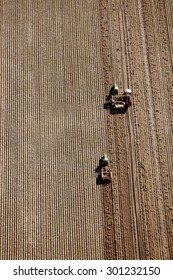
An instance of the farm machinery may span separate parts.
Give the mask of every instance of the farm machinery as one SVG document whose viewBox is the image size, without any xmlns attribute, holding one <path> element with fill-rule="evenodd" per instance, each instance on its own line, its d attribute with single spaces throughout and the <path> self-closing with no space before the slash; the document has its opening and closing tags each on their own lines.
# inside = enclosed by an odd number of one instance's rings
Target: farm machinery
<svg viewBox="0 0 173 280">
<path fill-rule="evenodd" d="M 100 162 L 100 178 L 102 183 L 110 183 L 112 180 L 112 174 L 110 166 L 110 164 L 107 154 L 105 154 L 101 157 Z"/>
<path fill-rule="evenodd" d="M 118 91 L 118 86 L 115 84 L 113 88 L 111 89 L 110 93 L 110 97 L 108 101 L 105 105 L 106 105 L 106 108 L 109 108 L 111 112 L 120 111 L 122 111 L 126 112 L 129 106 L 130 107 L 132 104 L 131 100 L 131 96 L 132 92 L 131 89 L 126 89 L 126 90 L 123 94 L 119 94 Z"/>
</svg>

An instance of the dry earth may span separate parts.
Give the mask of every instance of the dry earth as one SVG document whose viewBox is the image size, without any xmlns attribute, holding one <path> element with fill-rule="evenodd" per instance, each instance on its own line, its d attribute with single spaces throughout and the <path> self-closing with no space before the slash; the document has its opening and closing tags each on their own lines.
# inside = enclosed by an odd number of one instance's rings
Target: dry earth
<svg viewBox="0 0 173 280">
<path fill-rule="evenodd" d="M 1 103 L 0 182 L 0 259 L 173 259 L 173 168 L 172 161 L 173 101 L 172 24 L 173 4 L 170 0 L 21 0 L 0 0 L 0 23 Z M 103 107 L 107 95 L 114 82 L 118 83 L 121 93 L 127 86 L 133 89 L 133 105 L 126 114 L 111 115 Z M 113 175 L 112 184 L 104 186 L 97 184 L 97 175 L 94 171 L 103 152 L 109 153 Z"/>
</svg>

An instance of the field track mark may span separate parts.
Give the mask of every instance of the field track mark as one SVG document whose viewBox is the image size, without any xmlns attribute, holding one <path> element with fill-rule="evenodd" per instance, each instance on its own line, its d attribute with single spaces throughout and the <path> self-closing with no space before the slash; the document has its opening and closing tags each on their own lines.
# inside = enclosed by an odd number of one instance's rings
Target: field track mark
<svg viewBox="0 0 173 280">
<path fill-rule="evenodd" d="M 168 122 L 170 118 L 168 108 L 167 101 L 165 93 L 165 87 L 162 86 L 165 84 L 165 77 L 164 73 L 165 72 L 161 73 L 162 65 L 162 56 L 159 47 L 160 42 L 165 41 L 165 31 L 158 33 L 158 23 L 156 24 L 154 15 L 156 6 L 149 1 L 143 1 L 143 13 L 144 27 L 146 39 L 146 44 L 148 51 L 148 58 L 150 78 L 151 83 L 152 87 L 151 90 L 152 96 L 158 96 L 152 99 L 152 111 L 151 109 L 153 115 L 151 119 L 155 124 L 155 130 L 151 129 L 151 135 L 156 146 L 154 147 L 153 151 L 157 151 L 157 156 L 154 157 L 155 161 L 157 158 L 157 162 L 153 163 L 153 168 L 157 165 L 158 172 L 155 178 L 159 178 L 160 175 L 160 179 L 154 193 L 157 202 L 159 203 L 160 207 L 157 206 L 157 220 L 160 225 L 160 229 L 159 233 L 162 232 L 161 236 L 162 241 L 160 243 L 162 253 L 161 258 L 166 259 L 170 257 L 168 253 L 172 247 L 171 210 L 172 204 L 171 189 L 171 176 L 170 163 L 171 161 L 169 153 L 171 145 L 169 142 L 169 138 L 167 135 L 167 130 L 169 126 Z M 158 18 L 159 20 L 163 20 L 163 16 L 159 15 Z M 159 8 L 164 12 L 164 6 Z M 148 12 L 148 6 L 150 6 L 150 12 Z M 167 229 L 167 234 L 165 231 L 165 224 Z M 166 56 L 170 54 L 168 51 Z M 167 41 L 169 36 L 166 36 Z M 166 19 L 164 16 L 164 22 Z M 170 60 L 167 57 L 166 60 Z"/>
<path fill-rule="evenodd" d="M 124 258 L 127 259 L 139 259 L 138 236 L 137 221 L 136 223 L 137 216 L 135 204 L 135 199 L 133 189 L 134 184 L 133 173 L 134 169 L 133 168 L 134 163 L 131 156 L 132 148 L 130 144 L 131 142 L 127 142 L 126 139 L 128 138 L 127 131 L 127 122 L 126 124 L 127 113 L 124 115 L 117 115 L 117 122 L 118 120 L 117 129 L 117 136 L 119 140 L 120 151 L 124 150 L 124 159 L 119 162 L 119 177 L 121 188 L 119 196 L 122 201 L 122 207 L 121 211 L 123 216 L 123 222 L 126 226 L 126 230 L 124 234 L 125 246 Z M 127 64 L 126 41 L 126 29 L 124 23 L 124 15 L 123 4 L 121 0 L 118 15 L 118 22 L 119 30 L 117 34 L 118 36 L 120 45 L 116 44 L 116 38 L 112 41 L 115 42 L 115 49 L 117 53 L 115 61 L 121 62 L 117 75 L 119 80 L 120 86 L 120 92 L 124 92 L 125 88 L 129 87 L 129 82 L 131 82 L 127 80 Z M 123 158 L 123 154 L 120 152 L 120 159 Z M 123 185 L 121 185 L 122 179 L 122 173 L 123 175 Z M 123 205 L 127 205 L 125 212 Z M 127 171 L 123 173 L 123 167 Z M 111 34 L 114 35 L 114 29 Z M 114 19 L 116 22 L 116 17 Z M 120 144 L 122 142 L 122 147 Z"/>
<path fill-rule="evenodd" d="M 149 74 L 152 69 L 153 71 L 153 64 L 151 63 L 147 67 L 147 55 L 145 49 L 145 32 L 143 26 L 141 15 L 141 11 L 144 12 L 140 5 L 139 0 L 137 5 L 136 1 L 131 1 L 128 5 L 124 5 L 125 8 L 127 29 L 129 34 L 127 48 L 129 51 L 129 60 L 128 75 L 130 75 L 132 84 L 132 88 L 134 92 L 134 105 L 132 106 L 133 128 L 135 137 L 136 147 L 135 151 L 137 156 L 136 158 L 137 166 L 136 164 L 139 186 L 137 186 L 140 196 L 140 205 L 141 219 L 145 219 L 146 223 L 142 222 L 141 226 L 143 227 L 142 233 L 143 233 L 143 250 L 142 258 L 157 258 L 161 255 L 161 258 L 169 258 L 167 247 L 167 240 L 165 236 L 164 211 L 162 198 L 163 192 L 162 193 L 161 177 L 159 157 L 159 149 L 158 135 L 155 131 L 162 126 L 162 132 L 164 129 L 164 125 L 160 121 L 160 124 L 155 116 L 158 104 L 156 103 L 157 99 L 151 97 L 151 92 L 153 88 L 153 81 L 150 81 Z M 150 240 L 154 240 L 159 242 L 158 245 L 150 243 Z M 155 44 L 151 44 L 148 50 L 151 51 Z M 131 21 L 131 20 L 135 12 L 136 15 L 135 20 Z M 147 211 L 151 208 L 153 209 L 152 214 Z M 163 156 L 170 153 L 168 152 L 162 152 Z M 158 236 L 157 240 L 152 238 L 157 234 Z M 151 22 L 147 26 L 153 27 Z M 146 17 L 148 13 L 146 9 L 145 15 Z M 135 56 L 132 55 L 135 48 Z M 146 103 L 140 103 L 141 99 Z M 144 91 L 147 86 L 148 90 L 144 92 Z M 161 111 L 162 107 L 159 107 L 159 111 Z M 156 92 L 154 96 L 158 96 Z M 142 114 L 144 118 L 140 118 Z M 146 125 L 142 124 L 146 121 Z M 152 236 L 147 240 L 148 236 Z M 151 256 L 151 251 L 154 254 Z M 145 148 L 141 149 L 143 145 Z M 146 222 L 150 220 L 149 224 Z M 157 53 L 155 50 L 153 53 Z M 144 194 L 148 193 L 147 196 Z"/>
<path fill-rule="evenodd" d="M 139 187 L 141 185 L 136 185 L 137 190 L 139 199 L 142 194 L 143 199 L 141 199 L 142 204 L 139 208 L 141 213 L 141 217 L 148 216 L 147 220 L 151 221 L 149 222 L 143 223 L 143 227 L 145 227 L 150 237 L 147 243 L 145 242 L 147 234 L 144 234 L 145 230 L 140 230 L 140 235 L 139 237 L 141 246 L 140 248 L 141 254 L 140 258 L 145 259 L 148 251 L 152 251 L 152 249 L 147 250 L 146 245 L 148 242 L 152 247 L 152 243 L 149 241 L 153 238 L 155 230 L 154 229 L 154 224 L 155 222 L 153 217 L 152 219 L 152 214 L 148 212 L 147 208 L 149 208 L 152 203 L 152 197 L 153 195 L 151 185 L 155 186 L 154 185 L 154 181 L 152 181 L 152 177 L 151 173 L 152 169 L 152 165 L 151 161 L 152 161 L 151 151 L 149 151 L 149 155 L 146 159 L 147 161 L 147 168 L 142 165 L 143 167 L 139 169 L 142 176 L 142 182 L 143 187 L 150 184 L 149 195 L 145 196 L 141 193 Z M 141 39 L 142 33 L 139 28 L 141 23 L 140 12 L 141 10 L 139 6 L 134 2 L 132 10 L 132 14 L 135 10 L 136 20 L 136 27 L 134 23 L 133 27 L 137 30 L 132 29 L 132 32 L 127 19 L 126 24 L 127 22 L 127 29 L 133 33 L 128 37 L 129 43 L 130 41 L 133 49 L 133 34 L 136 39 L 139 33 Z M 142 54 L 141 50 L 138 49 L 135 55 L 138 59 L 144 57 L 145 49 Z M 141 149 L 140 144 L 136 147 L 136 151 L 138 154 L 138 158 L 136 158 L 136 162 L 138 162 L 140 157 L 140 151 Z M 141 90 L 145 91 L 142 79 L 138 89 L 141 99 Z M 144 141 L 144 145 L 146 145 L 148 141 L 147 134 L 149 135 L 149 129 L 146 134 L 145 132 L 143 137 Z M 136 76 L 132 80 L 133 84 L 139 80 L 140 74 L 136 72 Z M 139 60 L 139 71 L 143 71 L 142 67 L 143 61 Z M 146 114 L 147 128 L 152 117 L 148 119 L 147 115 Z M 132 76 L 134 69 L 130 67 L 130 71 L 129 75 Z M 133 116 L 133 123 L 132 121 L 133 127 L 137 126 L 135 124 L 135 119 Z M 147 69 L 144 64 L 145 74 L 148 75 Z M 151 226 L 151 230 L 148 231 L 148 224 Z M 132 55 L 131 60 L 135 62 L 135 59 Z M 149 106 L 146 102 L 146 112 Z M 141 110 L 142 113 L 145 109 L 145 107 L 144 106 Z M 139 226 L 141 229 L 141 223 L 139 218 Z M 139 47 L 140 41 L 138 41 L 137 48 Z M 145 45 L 144 42 L 142 42 L 143 49 Z M 134 103 L 135 101 L 135 90 L 134 92 Z M 126 17 L 129 11 L 130 10 L 126 11 Z M 132 67 L 137 68 L 137 64 Z M 138 204 L 140 205 L 140 200 L 138 200 Z M 141 103 L 136 106 L 141 106 Z M 141 212 L 144 210 L 145 214 Z M 149 172 L 149 166 L 151 167 Z M 144 78 L 146 76 L 143 76 L 143 80 Z M 149 83 L 149 79 L 147 82 Z M 149 164 L 150 160 L 150 166 Z M 136 32 L 136 37 L 135 35 Z M 148 177 L 147 175 L 148 172 Z"/>
<path fill-rule="evenodd" d="M 113 204 L 114 226 L 117 258 L 132 259 L 137 257 L 136 233 L 136 226 L 134 220 L 132 202 L 133 204 L 133 194 L 131 197 L 129 182 L 129 167 L 127 164 L 127 150 L 125 136 L 124 115 L 110 115 L 108 114 L 108 136 L 109 138 L 108 142 L 110 146 L 110 152 L 111 164 L 113 171 L 113 180 L 112 184 Z M 116 40 L 112 37 L 115 31 L 115 30 L 110 34 L 111 29 L 110 20 L 110 16 L 112 9 L 115 10 L 115 6 L 106 5 L 105 1 L 101 1 L 100 4 L 101 10 L 100 14 L 102 31 L 102 49 L 105 85 L 106 96 L 109 92 L 110 88 L 114 82 L 118 83 L 121 91 L 124 86 L 123 74 L 126 70 L 122 59 L 125 50 L 120 46 L 122 56 L 116 58 L 117 64 L 115 64 L 115 59 L 113 59 L 111 47 L 111 42 L 113 42 L 113 51 L 116 47 Z M 122 34 L 119 31 L 122 27 L 121 21 L 121 17 L 118 22 L 118 34 Z M 123 44 L 124 38 L 120 38 L 118 35 L 118 40 L 121 40 L 120 44 Z M 114 66 L 115 68 L 116 76 L 112 72 Z M 134 231 L 130 230 L 134 226 Z M 114 65 L 111 64 L 113 60 Z M 103 23 L 105 27 L 102 27 Z M 120 72 L 117 70 L 120 69 Z"/>
<path fill-rule="evenodd" d="M 106 95 L 108 93 L 112 82 L 112 72 L 111 74 L 112 69 L 111 52 L 109 47 L 110 45 L 109 19 L 108 18 L 107 4 L 104 0 L 100 0 L 99 3 L 100 23 L 101 33 L 102 55 L 103 63 L 104 83 Z M 113 200 L 112 183 L 108 185 L 104 186 L 103 187 L 104 212 L 105 232 L 105 259 L 117 259 L 116 252 L 115 238 L 114 225 Z M 109 147 L 109 152 L 110 158 L 112 163 L 112 141 L 113 129 L 112 120 L 110 115 L 107 120 L 107 132 L 109 137 L 108 141 Z"/>
<path fill-rule="evenodd" d="M 129 186 L 129 193 L 131 209 L 132 220 L 133 240 L 133 249 L 135 253 L 135 259 L 141 259 L 141 253 L 143 245 L 141 238 L 141 234 L 139 214 L 139 204 L 138 189 L 136 183 L 136 169 L 135 154 L 133 134 L 133 124 L 131 111 L 133 106 L 127 111 L 125 118 L 126 143 L 127 159 L 128 164 Z M 131 88 L 131 77 L 129 71 L 129 59 L 130 55 L 129 51 L 130 47 L 130 38 L 128 38 L 128 33 L 129 27 L 126 21 L 128 17 L 125 12 L 125 3 L 121 0 L 121 5 L 122 11 L 120 14 L 120 24 L 121 22 L 120 28 L 121 32 L 118 33 L 122 35 L 121 43 L 122 49 L 122 58 L 118 56 L 118 60 L 122 60 L 122 82 L 124 86 L 123 89 L 127 88 Z"/>
<path fill-rule="evenodd" d="M 115 150 L 118 158 L 115 164 L 119 170 L 118 176 L 119 178 L 119 185 L 118 192 L 119 200 L 122 201 L 121 205 L 128 205 L 128 207 L 123 207 L 121 211 L 123 218 L 122 217 L 123 222 L 126 226 L 125 232 L 123 236 L 124 239 L 128 240 L 125 246 L 124 257 L 129 259 L 131 258 L 138 259 L 140 254 L 138 240 L 139 236 L 138 231 L 139 224 L 137 224 L 137 216 L 136 207 L 137 203 L 133 189 L 134 183 L 135 169 L 131 167 L 135 165 L 132 161 L 131 155 L 132 149 L 128 135 L 129 132 L 127 128 L 128 122 L 126 122 L 126 115 L 119 115 L 115 116 L 115 120 L 118 120 L 117 129 L 115 133 L 115 138 L 118 141 L 115 146 Z M 124 23 L 125 19 L 124 8 L 124 3 L 121 1 L 117 1 L 117 3 L 112 2 L 112 6 L 110 9 L 110 15 L 112 11 L 111 24 L 111 28 L 112 44 L 114 67 L 116 67 L 115 75 L 116 81 L 119 86 L 120 92 L 124 92 L 125 88 L 130 87 L 131 82 L 128 76 L 128 59 L 126 54 L 127 50 L 126 44 L 128 44 L 126 36 L 126 27 Z M 123 153 L 123 142 L 125 146 L 124 152 L 124 156 Z M 122 186 L 121 183 L 122 177 L 124 181 Z M 128 244 L 133 244 L 130 248 Z M 124 157 L 123 161 L 119 160 Z M 120 151 L 120 155 L 118 155 L 118 151 Z M 123 126 L 123 129 L 120 127 Z"/>
<path fill-rule="evenodd" d="M 130 182 L 129 182 L 131 198 L 132 208 L 132 213 L 134 220 L 133 230 L 135 234 L 134 237 L 135 238 L 134 243 L 134 249 L 136 253 L 135 259 L 141 259 L 145 258 L 145 243 L 144 245 L 145 235 L 143 229 L 143 224 L 142 219 L 144 219 L 144 216 L 141 216 L 141 212 L 142 208 L 141 203 L 141 198 L 139 190 L 139 174 L 138 166 L 139 154 L 140 150 L 136 147 L 135 141 L 134 130 L 138 128 L 135 124 L 134 113 L 136 110 L 136 105 L 134 100 L 135 98 L 136 92 L 134 89 L 132 97 L 132 101 L 133 105 L 128 111 L 126 115 L 125 121 L 126 127 L 126 140 L 127 150 L 129 169 L 129 178 Z M 123 14 L 122 22 L 124 33 L 124 44 L 125 62 L 123 74 L 125 87 L 134 88 L 135 80 L 133 76 L 134 70 L 132 66 L 133 56 L 133 47 L 132 37 L 130 33 L 132 27 L 129 26 L 129 21 L 131 14 L 128 5 L 126 5 L 125 1 L 121 1 Z M 134 14 L 137 18 L 135 6 L 132 9 Z M 135 38 L 137 44 L 139 39 L 137 34 Z M 134 54 L 137 55 L 137 52 Z M 131 3 L 133 5 L 132 0 Z M 140 79 L 140 77 L 137 78 Z"/>
</svg>

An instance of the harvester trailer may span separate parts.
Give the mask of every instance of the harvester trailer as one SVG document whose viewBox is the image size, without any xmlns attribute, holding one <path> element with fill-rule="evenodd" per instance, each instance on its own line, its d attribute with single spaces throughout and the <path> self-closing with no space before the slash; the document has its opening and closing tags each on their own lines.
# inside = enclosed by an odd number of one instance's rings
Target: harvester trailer
<svg viewBox="0 0 173 280">
<path fill-rule="evenodd" d="M 110 108 L 111 112 L 112 110 L 121 109 L 126 109 L 132 105 L 131 99 L 131 95 L 132 93 L 131 89 L 126 89 L 126 91 L 122 94 L 118 94 L 118 86 L 115 84 L 113 88 L 111 90 L 111 96 L 107 104 Z"/>
</svg>

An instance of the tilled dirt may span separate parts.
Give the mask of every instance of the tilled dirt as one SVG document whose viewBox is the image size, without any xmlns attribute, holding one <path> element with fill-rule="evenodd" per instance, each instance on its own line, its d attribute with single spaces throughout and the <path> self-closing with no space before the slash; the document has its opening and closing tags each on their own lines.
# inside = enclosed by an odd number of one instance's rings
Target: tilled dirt
<svg viewBox="0 0 173 280">
<path fill-rule="evenodd" d="M 173 180 L 172 176 L 173 86 L 173 68 L 171 32 L 172 22 L 172 1 L 156 0 L 78 0 L 74 1 L 36 0 L 0 0 L 1 12 L 0 16 L 1 84 L 1 146 L 0 155 L 1 159 L 0 192 L 0 259 L 173 259 Z M 133 104 L 125 114 L 111 114 L 103 106 L 110 89 L 115 82 L 119 85 L 119 89 L 122 93 L 128 87 L 132 89 L 132 100 Z M 100 157 L 105 152 L 109 154 L 113 176 L 112 184 L 100 186 L 96 171 Z"/>
</svg>

